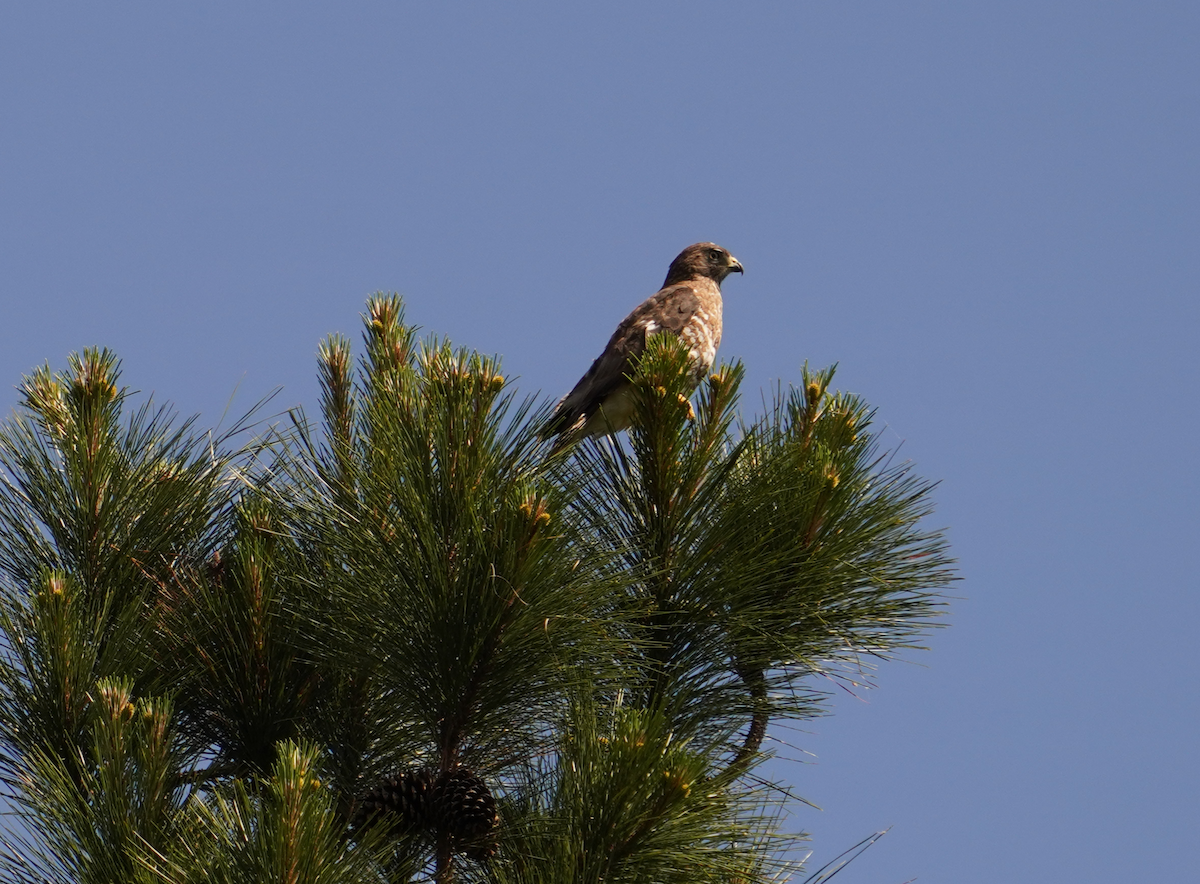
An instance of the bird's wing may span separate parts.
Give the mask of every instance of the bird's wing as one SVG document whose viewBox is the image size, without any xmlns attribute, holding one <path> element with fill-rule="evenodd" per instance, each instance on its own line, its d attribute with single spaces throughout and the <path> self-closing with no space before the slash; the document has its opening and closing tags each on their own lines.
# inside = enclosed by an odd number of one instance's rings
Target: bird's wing
<svg viewBox="0 0 1200 884">
<path fill-rule="evenodd" d="M 641 304 L 621 322 L 601 354 L 571 391 L 561 400 L 546 427 L 546 434 L 551 435 L 571 430 L 582 420 L 594 414 L 608 397 L 627 383 L 628 375 L 634 371 L 638 360 L 645 350 L 647 335 L 663 331 L 678 334 L 699 308 L 699 300 L 690 283 L 680 283 L 661 290 Z"/>
</svg>

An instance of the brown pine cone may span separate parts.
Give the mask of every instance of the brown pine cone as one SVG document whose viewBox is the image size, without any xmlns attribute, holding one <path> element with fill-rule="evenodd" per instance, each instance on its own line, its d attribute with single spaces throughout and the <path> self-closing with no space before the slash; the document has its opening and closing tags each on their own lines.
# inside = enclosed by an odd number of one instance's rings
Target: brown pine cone
<svg viewBox="0 0 1200 884">
<path fill-rule="evenodd" d="M 407 771 L 394 775 L 371 789 L 361 797 L 354 819 L 355 828 L 388 819 L 395 828 L 410 829 L 423 828 L 429 824 L 429 801 L 435 780 L 433 772 L 424 769 Z"/>
<path fill-rule="evenodd" d="M 465 839 L 477 838 L 490 832 L 497 823 L 496 803 L 486 783 L 465 767 L 442 773 L 433 788 L 429 803 L 431 821 L 442 831 L 456 838 Z"/>
</svg>

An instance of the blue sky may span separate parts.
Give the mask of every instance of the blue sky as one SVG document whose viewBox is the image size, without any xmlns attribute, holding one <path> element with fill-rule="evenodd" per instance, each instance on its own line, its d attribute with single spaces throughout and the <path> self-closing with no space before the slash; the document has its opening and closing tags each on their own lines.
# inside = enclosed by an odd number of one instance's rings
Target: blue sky
<svg viewBox="0 0 1200 884">
<path fill-rule="evenodd" d="M 748 271 L 726 283 L 724 358 L 746 361 L 748 411 L 769 384 L 797 380 L 801 363 L 839 364 L 837 383 L 876 404 L 885 438 L 940 484 L 935 524 L 946 525 L 963 571 L 950 621 L 925 651 L 877 672 L 878 690 L 836 699 L 834 716 L 779 734 L 799 748 L 775 768 L 822 811 L 797 806 L 792 822 L 812 833 L 817 864 L 875 830 L 893 826 L 838 882 L 1183 881 L 1192 876 L 1200 815 L 1198 601 L 1192 544 L 1197 534 L 1200 300 L 1200 7 L 1193 3 L 1043 2 L 328 4 L 7 4 L 0 14 L 0 414 L 10 411 L 21 374 L 90 344 L 113 347 L 124 359 L 126 382 L 212 424 L 282 385 L 275 405 L 316 407 L 315 346 L 331 330 L 358 336 L 358 312 L 372 290 L 401 291 L 415 323 L 502 359 L 524 390 L 559 396 L 573 385 L 624 313 L 659 286 L 669 260 L 688 242 L 713 239 L 732 250 Z"/>
</svg>

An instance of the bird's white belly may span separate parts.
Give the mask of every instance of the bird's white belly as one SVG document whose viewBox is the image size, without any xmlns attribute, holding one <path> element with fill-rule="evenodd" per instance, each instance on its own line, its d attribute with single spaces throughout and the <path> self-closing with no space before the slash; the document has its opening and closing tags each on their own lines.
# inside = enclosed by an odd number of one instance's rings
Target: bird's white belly
<svg viewBox="0 0 1200 884">
<path fill-rule="evenodd" d="M 627 385 L 606 398 L 597 412 L 587 419 L 580 431 L 580 436 L 595 436 L 623 430 L 629 427 L 632 420 L 635 405 L 632 385 Z"/>
</svg>

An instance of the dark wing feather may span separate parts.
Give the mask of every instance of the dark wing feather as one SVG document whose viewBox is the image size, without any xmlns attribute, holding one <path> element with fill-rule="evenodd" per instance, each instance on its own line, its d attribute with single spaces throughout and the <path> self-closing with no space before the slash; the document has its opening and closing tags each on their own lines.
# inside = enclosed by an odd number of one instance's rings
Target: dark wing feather
<svg viewBox="0 0 1200 884">
<path fill-rule="evenodd" d="M 651 299 L 652 302 L 658 301 L 658 313 L 655 320 L 660 330 L 664 329 L 678 335 L 696 313 L 699 307 L 699 299 L 689 284 L 678 284 L 662 291 Z M 663 296 L 661 301 L 657 300 Z"/>
<path fill-rule="evenodd" d="M 681 283 L 661 290 L 636 308 L 617 328 L 604 350 L 572 390 L 559 403 L 545 430 L 547 435 L 565 432 L 596 412 L 604 401 L 624 385 L 645 350 L 647 334 L 665 330 L 678 335 L 699 308 L 699 299 L 689 284 Z"/>
</svg>

